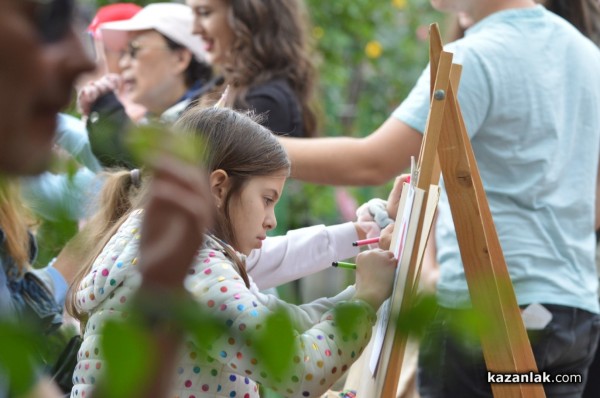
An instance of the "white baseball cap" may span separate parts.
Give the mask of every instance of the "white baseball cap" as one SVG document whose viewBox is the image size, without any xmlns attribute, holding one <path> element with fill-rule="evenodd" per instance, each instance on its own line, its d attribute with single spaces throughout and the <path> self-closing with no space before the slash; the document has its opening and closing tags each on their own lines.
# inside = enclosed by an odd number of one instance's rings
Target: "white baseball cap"
<svg viewBox="0 0 600 398">
<path fill-rule="evenodd" d="M 171 3 L 153 3 L 146 6 L 130 19 L 121 21 L 103 23 L 99 28 L 103 31 L 121 31 L 126 32 L 131 31 L 148 30 L 152 29 L 157 31 L 177 43 L 185 47 L 190 50 L 198 61 L 203 62 L 207 62 L 206 54 L 204 50 L 204 46 L 200 37 L 192 33 L 194 17 L 191 8 L 183 4 Z"/>
</svg>

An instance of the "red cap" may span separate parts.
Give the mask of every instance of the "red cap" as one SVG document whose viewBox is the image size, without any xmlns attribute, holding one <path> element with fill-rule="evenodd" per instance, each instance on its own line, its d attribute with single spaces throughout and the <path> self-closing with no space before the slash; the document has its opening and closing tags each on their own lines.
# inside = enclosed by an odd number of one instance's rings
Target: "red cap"
<svg viewBox="0 0 600 398">
<path fill-rule="evenodd" d="M 87 29 L 95 38 L 99 32 L 98 28 L 103 24 L 107 22 L 112 22 L 116 21 L 127 20 L 131 18 L 143 8 L 135 3 L 115 3 L 99 8 L 95 16 Z"/>
</svg>

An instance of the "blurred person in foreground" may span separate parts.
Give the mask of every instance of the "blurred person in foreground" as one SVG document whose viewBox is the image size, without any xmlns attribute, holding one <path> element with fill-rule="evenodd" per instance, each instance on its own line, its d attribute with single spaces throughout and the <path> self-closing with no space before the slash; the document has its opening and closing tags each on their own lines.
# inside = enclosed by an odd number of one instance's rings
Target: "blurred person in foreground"
<svg viewBox="0 0 600 398">
<path fill-rule="evenodd" d="M 0 60 L 0 143 L 0 172 L 2 176 L 0 202 L 0 321 L 5 322 L 22 322 L 30 318 L 41 320 L 40 333 L 45 331 L 46 321 L 54 323 L 57 304 L 53 292 L 31 272 L 30 264 L 35 251 L 34 239 L 28 230 L 29 225 L 17 191 L 15 177 L 40 173 L 49 165 L 57 124 L 57 113 L 68 104 L 75 79 L 82 73 L 93 69 L 93 63 L 88 57 L 72 25 L 74 2 L 66 0 L 44 1 L 28 0 L 24 1 L 2 0 L 0 18 L 0 53 L 11 55 Z M 5 397 L 12 393 L 11 383 L 5 369 L 0 369 L 0 396 Z M 51 386 L 42 382 L 39 386 Z"/>
<path fill-rule="evenodd" d="M 0 59 L 0 143 L 0 170 L 3 175 L 3 183 L 18 176 L 31 175 L 42 172 L 49 164 L 55 135 L 57 113 L 68 104 L 73 85 L 78 76 L 93 69 L 93 62 L 87 55 L 72 25 L 74 2 L 70 0 L 0 0 L 0 53 L 12 55 Z M 201 173 L 186 169 L 177 161 L 161 162 L 149 204 L 149 217 L 142 234 L 141 251 L 162 242 L 166 238 L 158 233 L 165 225 L 161 217 L 184 216 L 178 228 L 196 230 L 200 224 L 203 230 L 208 220 L 203 212 L 187 213 L 184 203 L 190 201 L 197 202 L 202 185 L 193 183 L 197 180 L 203 181 Z M 19 321 L 20 302 L 15 302 L 10 289 L 5 264 L 20 259 L 20 269 L 27 268 L 29 240 L 26 226 L 19 221 L 20 217 L 1 212 L 0 224 L 4 234 L 0 273 L 0 322 Z M 176 273 L 165 279 L 152 272 L 157 261 L 161 269 L 165 266 L 165 257 L 144 259 L 141 265 L 143 276 L 142 289 L 155 288 L 169 289 L 180 287 L 183 276 L 178 281 Z M 168 257 L 171 268 L 183 262 L 184 269 L 190 264 L 194 253 L 200 243 L 201 235 L 188 230 L 188 236 L 198 236 L 198 241 L 178 242 L 167 241 L 162 252 Z M 41 380 L 33 389 L 31 396 L 54 397 L 60 394 L 51 381 Z M 11 392 L 11 385 L 3 368 L 0 372 L 0 397 L 7 397 Z M 161 379 L 153 379 L 147 390 L 137 396 L 161 396 Z M 180 194 L 176 202 L 160 188 L 177 189 Z M 170 351 L 167 346 L 160 366 L 169 366 Z M 168 340 L 176 344 L 177 338 Z M 157 331 L 156 339 L 162 341 Z M 2 200 L 3 204 L 15 203 Z"/>
</svg>

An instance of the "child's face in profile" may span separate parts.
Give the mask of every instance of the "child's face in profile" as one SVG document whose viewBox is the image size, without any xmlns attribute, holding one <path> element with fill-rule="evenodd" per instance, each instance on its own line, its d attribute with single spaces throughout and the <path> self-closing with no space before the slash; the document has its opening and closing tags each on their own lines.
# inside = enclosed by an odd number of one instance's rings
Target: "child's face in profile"
<svg viewBox="0 0 600 398">
<path fill-rule="evenodd" d="M 262 242 L 266 237 L 267 231 L 274 229 L 277 224 L 274 208 L 280 197 L 288 174 L 281 173 L 267 176 L 252 177 L 242 189 L 239 195 L 231 200 L 230 205 L 230 215 L 232 227 L 237 241 L 237 246 L 235 249 L 242 253 L 248 255 L 252 249 L 258 249 L 262 246 Z"/>
</svg>

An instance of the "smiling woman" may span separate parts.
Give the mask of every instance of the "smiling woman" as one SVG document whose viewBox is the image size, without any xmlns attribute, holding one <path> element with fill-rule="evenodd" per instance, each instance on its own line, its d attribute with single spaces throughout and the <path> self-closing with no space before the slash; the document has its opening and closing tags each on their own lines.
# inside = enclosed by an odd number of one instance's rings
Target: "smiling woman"
<svg viewBox="0 0 600 398">
<path fill-rule="evenodd" d="M 229 105 L 238 109 L 254 111 L 265 116 L 261 123 L 275 133 L 301 137 L 308 137 L 316 135 L 316 118 L 311 104 L 315 79 L 315 71 L 310 58 L 307 33 L 309 26 L 308 17 L 302 1 L 294 0 L 187 0 L 195 15 L 194 32 L 202 37 L 209 58 L 225 79 L 225 84 L 220 89 L 230 85 Z"/>
</svg>

